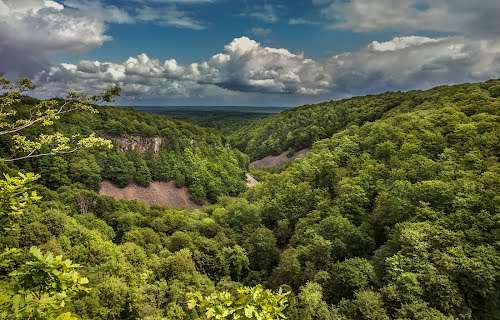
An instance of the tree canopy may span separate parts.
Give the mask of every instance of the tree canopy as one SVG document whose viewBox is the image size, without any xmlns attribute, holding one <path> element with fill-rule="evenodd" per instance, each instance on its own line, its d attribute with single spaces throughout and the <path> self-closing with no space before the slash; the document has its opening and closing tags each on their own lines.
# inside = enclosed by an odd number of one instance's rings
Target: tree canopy
<svg viewBox="0 0 500 320">
<path fill-rule="evenodd" d="M 123 135 L 159 136 L 168 139 L 165 148 L 153 155 L 115 149 L 81 150 L 72 153 L 1 163 L 0 168 L 6 175 L 0 182 L 0 246 L 0 285 L 5 289 L 0 295 L 0 316 L 9 319 L 69 319 L 74 316 L 83 319 L 326 319 L 333 320 L 384 319 L 500 319 L 500 168 L 498 164 L 500 129 L 500 98 L 496 93 L 500 81 L 493 80 L 482 83 L 440 87 L 425 91 L 387 93 L 301 107 L 254 122 L 229 136 L 190 124 L 119 108 L 95 106 L 99 114 L 77 113 L 62 117 L 49 126 L 37 126 L 22 132 L 31 140 L 39 133 L 81 134 L 110 139 Z M 163 209 L 99 196 L 95 189 L 104 177 L 122 185 L 134 181 L 143 184 L 159 179 L 188 186 L 194 196 L 210 204 L 194 210 Z M 282 168 L 262 174 L 256 187 L 248 190 L 241 183 L 248 168 L 248 159 L 306 147 L 311 149 L 306 156 Z M 4 159 L 13 154 L 13 140 L 1 138 L 0 147 Z M 21 110 L 38 102 L 23 97 L 19 103 Z"/>
</svg>

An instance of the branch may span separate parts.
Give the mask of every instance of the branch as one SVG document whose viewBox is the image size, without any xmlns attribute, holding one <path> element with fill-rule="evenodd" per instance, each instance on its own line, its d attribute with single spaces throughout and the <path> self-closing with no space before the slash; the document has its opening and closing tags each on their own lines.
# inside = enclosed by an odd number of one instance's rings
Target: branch
<svg viewBox="0 0 500 320">
<path fill-rule="evenodd" d="M 9 129 L 1 131 L 0 132 L 0 136 L 3 135 L 15 133 L 22 130 L 30 127 L 38 123 L 56 115 L 61 115 L 69 113 L 78 110 L 78 108 L 74 108 L 66 110 L 61 111 L 62 107 L 61 107 L 56 114 L 43 116 L 34 120 L 33 120 L 28 123 L 21 126 L 16 127 Z"/>
<path fill-rule="evenodd" d="M 27 159 L 36 158 L 46 156 L 52 156 L 56 155 L 69 154 L 73 153 L 81 149 L 79 148 L 74 148 L 74 149 L 67 151 L 53 152 L 37 154 L 34 154 L 35 151 L 34 150 L 32 151 L 27 155 L 15 158 L 7 159 L 2 159 L 6 162 L 12 162 L 20 160 Z"/>
</svg>

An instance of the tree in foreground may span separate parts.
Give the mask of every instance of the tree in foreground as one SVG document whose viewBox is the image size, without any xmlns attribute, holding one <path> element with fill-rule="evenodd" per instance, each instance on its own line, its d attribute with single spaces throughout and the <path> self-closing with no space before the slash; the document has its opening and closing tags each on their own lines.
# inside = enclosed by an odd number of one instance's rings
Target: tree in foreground
<svg viewBox="0 0 500 320">
<path fill-rule="evenodd" d="M 0 123 L 0 137 L 6 137 L 11 140 L 13 156 L 3 159 L 8 162 L 51 155 L 74 153 L 78 150 L 99 147 L 111 148 L 111 142 L 92 134 L 86 137 L 82 137 L 78 135 L 68 136 L 60 132 L 48 134 L 41 133 L 34 138 L 22 133 L 37 126 L 42 127 L 51 126 L 64 115 L 76 112 L 84 112 L 95 113 L 99 111 L 94 107 L 94 103 L 105 102 L 110 102 L 112 98 L 120 93 L 120 87 L 113 87 L 98 95 L 90 96 L 75 92 L 69 92 L 65 98 L 40 100 L 33 104 L 23 104 L 23 95 L 36 87 L 27 79 L 22 79 L 14 83 L 0 76 Z"/>
<path fill-rule="evenodd" d="M 188 308 L 193 312 L 191 318 L 204 320 L 217 319 L 225 319 L 230 320 L 234 319 L 249 320 L 271 320 L 286 319 L 284 312 L 287 307 L 287 293 L 283 293 L 281 290 L 274 294 L 271 290 L 267 290 L 259 285 L 253 288 L 245 287 L 238 288 L 235 295 L 226 291 L 213 293 L 209 296 L 204 296 L 198 292 L 188 294 Z"/>
<path fill-rule="evenodd" d="M 0 254 L 0 267 L 2 271 L 0 278 L 0 285 L 3 289 L 0 293 L 0 318 L 5 319 L 56 319 L 61 320 L 78 319 L 65 309 L 67 302 L 75 295 L 82 291 L 86 291 L 85 286 L 88 282 L 87 278 L 82 276 L 76 271 L 80 266 L 60 256 L 55 256 L 51 253 L 43 253 L 36 247 L 32 247 L 27 257 L 23 257 L 23 252 L 18 249 L 9 249 Z"/>
<path fill-rule="evenodd" d="M 27 209 L 34 203 L 41 199 L 32 189 L 32 184 L 40 177 L 31 173 L 19 173 L 17 177 L 4 176 L 0 183 L 0 220 L 1 224 L 0 261 L 0 319 L 76 319 L 66 308 L 67 302 L 76 294 L 85 290 L 88 280 L 76 271 L 80 266 L 60 256 L 55 257 L 51 252 L 45 253 L 33 246 L 28 253 L 18 248 L 8 248 L 14 243 L 19 217 L 27 213 Z M 76 136 L 67 136 L 59 132 L 47 134 L 30 135 L 24 133 L 34 128 L 52 126 L 61 116 L 74 112 L 97 112 L 93 104 L 102 101 L 108 102 L 121 91 L 118 87 L 113 87 L 100 95 L 92 96 L 71 92 L 63 99 L 40 100 L 33 104 L 23 104 L 23 93 L 35 89 L 31 80 L 23 79 L 14 83 L 0 76 L 0 137 L 10 140 L 12 148 L 12 156 L 0 160 L 8 162 L 53 155 L 61 155 L 75 152 L 79 150 L 99 147 L 112 148 L 111 141 L 92 135 L 86 137 Z"/>
</svg>

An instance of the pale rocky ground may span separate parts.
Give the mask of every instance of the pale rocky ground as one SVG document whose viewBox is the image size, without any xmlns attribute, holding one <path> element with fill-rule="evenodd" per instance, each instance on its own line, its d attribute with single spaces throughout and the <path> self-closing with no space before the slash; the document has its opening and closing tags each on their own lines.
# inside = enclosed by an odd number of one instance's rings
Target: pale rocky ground
<svg viewBox="0 0 500 320">
<path fill-rule="evenodd" d="M 290 157 L 288 157 L 288 151 L 276 156 L 271 155 L 259 160 L 255 161 L 250 164 L 250 167 L 260 169 L 265 169 L 270 168 L 284 164 L 295 160 L 303 157 L 310 149 L 302 149 Z"/>
<path fill-rule="evenodd" d="M 247 173 L 246 176 L 246 184 L 248 188 L 251 188 L 255 187 L 258 183 L 258 182 L 251 174 Z"/>
<path fill-rule="evenodd" d="M 177 188 L 174 182 L 153 182 L 147 187 L 139 186 L 135 184 L 131 184 L 124 188 L 120 188 L 109 181 L 103 181 L 100 190 L 100 194 L 106 196 L 122 200 L 135 200 L 143 202 L 150 205 L 155 205 L 166 208 L 195 208 L 200 207 L 190 199 L 190 195 L 187 188 Z"/>
</svg>

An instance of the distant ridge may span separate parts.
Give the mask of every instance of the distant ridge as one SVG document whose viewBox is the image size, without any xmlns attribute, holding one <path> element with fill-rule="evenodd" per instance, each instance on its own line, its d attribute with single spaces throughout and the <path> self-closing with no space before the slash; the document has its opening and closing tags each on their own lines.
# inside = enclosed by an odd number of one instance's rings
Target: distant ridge
<svg viewBox="0 0 500 320">
<path fill-rule="evenodd" d="M 213 112 L 236 113 L 246 113 L 269 114 L 275 114 L 293 108 L 291 107 L 281 107 L 271 106 L 267 107 L 245 106 L 132 106 L 133 109 L 144 112 L 157 113 L 167 113 L 179 111 L 184 112 Z"/>
</svg>

